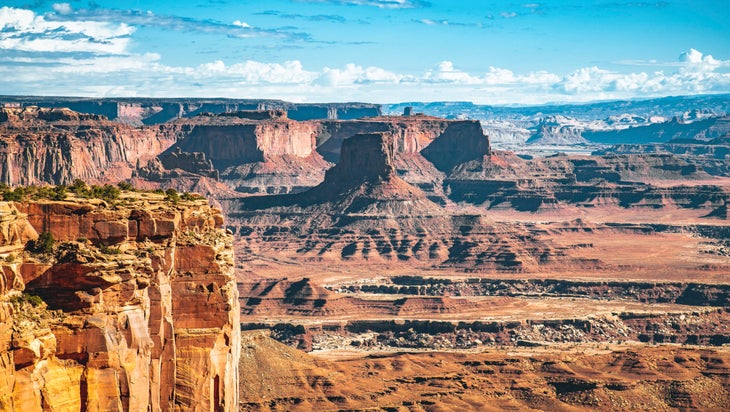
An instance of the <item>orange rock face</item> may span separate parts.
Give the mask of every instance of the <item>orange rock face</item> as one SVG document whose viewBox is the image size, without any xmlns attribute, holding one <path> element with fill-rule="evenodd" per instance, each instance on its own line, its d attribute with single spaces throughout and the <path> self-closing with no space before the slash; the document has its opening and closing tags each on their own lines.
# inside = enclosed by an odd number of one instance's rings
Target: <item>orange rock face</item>
<svg viewBox="0 0 730 412">
<path fill-rule="evenodd" d="M 127 193 L 111 208 L 99 201 L 76 199 L 62 202 L 0 203 L 1 263 L 0 288 L 0 411 L 154 410 L 215 411 L 237 411 L 238 360 L 240 343 L 238 295 L 233 274 L 231 238 L 222 228 L 221 212 L 208 206 L 203 199 L 170 204 L 157 194 Z M 46 231 L 56 239 L 53 253 L 39 254 L 23 250 L 26 243 Z"/>
<path fill-rule="evenodd" d="M 146 128 L 136 128 L 123 124 L 111 122 L 101 116 L 81 114 L 65 109 L 49 109 L 31 107 L 20 109 L 0 109 L 0 133 L 3 146 L 0 150 L 0 162 L 3 166 L 0 181 L 10 185 L 27 185 L 45 183 L 70 184 L 76 177 L 91 182 L 116 182 L 130 177 L 137 162 L 144 164 L 175 142 L 175 129 L 163 130 L 156 127 Z"/>
</svg>

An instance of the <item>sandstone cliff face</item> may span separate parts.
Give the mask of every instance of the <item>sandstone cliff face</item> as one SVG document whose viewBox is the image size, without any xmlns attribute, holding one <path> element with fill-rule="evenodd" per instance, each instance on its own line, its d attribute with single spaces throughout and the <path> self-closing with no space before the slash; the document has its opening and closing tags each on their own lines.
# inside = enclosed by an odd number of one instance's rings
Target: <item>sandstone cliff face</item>
<svg viewBox="0 0 730 412">
<path fill-rule="evenodd" d="M 234 190 L 243 193 L 286 193 L 315 185 L 323 179 L 325 170 L 331 166 L 315 150 L 315 138 L 318 128 L 317 122 L 297 122 L 284 117 L 259 119 L 227 115 L 202 117 L 178 122 L 191 128 L 172 150 L 179 148 L 187 152 L 200 152 L 205 154 L 219 172 L 221 180 Z"/>
<path fill-rule="evenodd" d="M 396 153 L 402 154 L 419 153 L 439 137 L 449 140 L 458 135 L 462 139 L 451 143 L 463 143 L 472 140 L 476 141 L 481 140 L 479 151 L 482 155 L 488 153 L 488 140 L 484 135 L 479 123 L 475 121 L 457 121 L 419 115 L 417 116 L 388 116 L 344 122 L 322 122 L 320 131 L 317 136 L 317 151 L 322 154 L 325 159 L 332 162 L 338 162 L 341 147 L 344 140 L 356 134 L 367 133 L 387 133 L 393 136 L 393 146 Z M 450 150 L 456 151 L 473 149 L 470 147 L 455 147 Z"/>
<path fill-rule="evenodd" d="M 363 260 L 385 262 L 414 261 L 441 267 L 476 267 L 480 270 L 519 271 L 538 265 L 544 256 L 556 253 L 549 244 L 540 241 L 521 227 L 496 224 L 485 216 L 454 213 L 430 200 L 424 191 L 400 178 L 395 169 L 397 157 L 393 136 L 383 133 L 355 135 L 343 142 L 340 162 L 327 172 L 324 182 L 309 191 L 292 195 L 251 197 L 223 203 L 229 213 L 230 225 L 237 228 L 245 248 L 256 254 L 266 249 L 268 253 L 280 253 L 290 259 L 321 261 Z"/>
<path fill-rule="evenodd" d="M 33 106 L 49 108 L 69 108 L 75 111 L 106 116 L 107 118 L 139 126 L 158 124 L 183 117 L 194 117 L 201 113 L 224 113 L 244 110 L 287 109 L 292 119 L 300 120 L 323 119 L 353 119 L 368 116 L 377 116 L 381 114 L 381 105 L 362 103 L 297 104 L 278 100 L 248 99 L 169 98 L 106 98 L 102 99 L 86 98 L 23 96 L 0 96 L 0 104 L 8 103 L 24 107 Z"/>
<path fill-rule="evenodd" d="M 239 311 L 233 269 L 231 238 L 221 227 L 223 222 L 220 212 L 209 207 L 203 199 L 172 204 L 163 200 L 163 195 L 125 192 L 112 208 L 100 200 L 38 201 L 27 203 L 0 203 L 0 252 L 3 256 L 0 275 L 0 410 L 9 411 L 140 411 L 144 410 L 237 411 L 237 366 L 239 350 Z M 37 238 L 40 233 L 51 233 L 57 242 L 51 253 L 34 253 L 23 249 L 27 241 Z M 28 295 L 39 295 L 45 303 L 33 302 Z"/>
<path fill-rule="evenodd" d="M 144 164 L 175 142 L 175 135 L 156 128 L 137 129 L 121 124 L 110 122 L 99 116 L 80 114 L 62 109 L 40 109 L 32 108 L 0 110 L 0 181 L 10 185 L 26 185 L 46 183 L 57 184 L 70 184 L 76 177 L 91 182 L 113 182 L 130 178 L 136 162 Z"/>
<path fill-rule="evenodd" d="M 406 181 L 418 185 L 434 199 L 445 199 L 440 189 L 444 174 L 457 164 L 489 153 L 489 143 L 478 122 L 445 120 L 426 116 L 376 117 L 358 120 L 300 121 L 290 120 L 282 110 L 228 112 L 221 115 L 206 113 L 191 119 L 182 119 L 155 126 L 134 127 L 109 121 L 100 115 L 80 114 L 70 110 L 28 107 L 3 109 L 0 113 L 0 179 L 11 186 L 47 183 L 68 184 L 78 177 L 92 183 L 114 183 L 134 176 L 151 181 L 148 185 L 137 179 L 136 184 L 147 187 L 174 187 L 184 190 L 196 188 L 210 194 L 228 197 L 236 192 L 244 194 L 301 192 L 322 182 L 326 170 L 333 165 L 325 159 L 337 161 L 344 140 L 358 133 L 385 132 L 392 136 L 396 166 Z M 216 175 L 228 188 L 215 183 Z"/>
</svg>

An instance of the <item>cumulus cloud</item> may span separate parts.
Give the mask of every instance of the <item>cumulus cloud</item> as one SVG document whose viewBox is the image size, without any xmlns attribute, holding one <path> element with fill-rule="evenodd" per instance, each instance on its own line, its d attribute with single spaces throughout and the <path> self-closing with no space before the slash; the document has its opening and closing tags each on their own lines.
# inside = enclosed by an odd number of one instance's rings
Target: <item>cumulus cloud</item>
<svg viewBox="0 0 730 412">
<path fill-rule="evenodd" d="M 596 67 L 581 68 L 563 75 L 543 71 L 516 73 L 506 68 L 492 67 L 481 73 L 472 73 L 459 69 L 454 62 L 444 61 L 420 74 L 403 74 L 379 67 L 348 64 L 341 67 L 307 68 L 298 60 L 275 63 L 248 61 L 229 64 L 218 60 L 195 66 L 173 66 L 162 64 L 158 54 L 99 56 L 91 58 L 69 57 L 42 60 L 17 57 L 0 60 L 0 88 L 18 94 L 38 94 L 37 84 L 45 84 L 43 93 L 60 95 L 119 96 L 177 96 L 278 98 L 297 101 L 344 101 L 359 100 L 381 102 L 420 100 L 466 100 L 490 104 L 564 102 L 687 94 L 730 92 L 730 74 L 713 71 L 698 71 L 678 70 L 672 73 L 658 72 L 619 73 Z"/>
<path fill-rule="evenodd" d="M 236 20 L 231 23 L 235 26 L 246 28 L 251 28 L 252 26 L 245 22 L 240 20 Z"/>
<path fill-rule="evenodd" d="M 52 5 L 53 10 L 58 13 L 61 14 L 68 14 L 72 12 L 72 8 L 69 3 L 56 3 Z"/>
<path fill-rule="evenodd" d="M 406 77 L 378 67 L 370 67 L 364 68 L 361 66 L 353 64 L 347 64 L 343 69 L 325 67 L 318 76 L 315 83 L 322 86 L 329 87 L 347 87 L 372 84 L 378 83 L 395 85 L 402 81 Z"/>
<path fill-rule="evenodd" d="M 160 55 L 155 53 L 135 54 L 127 48 L 135 28 L 124 22 L 91 21 L 81 18 L 77 11 L 58 4 L 54 19 L 25 10 L 6 7 L 0 8 L 0 87 L 5 93 L 98 96 L 139 96 L 162 97 L 174 96 L 274 98 L 296 101 L 370 101 L 377 102 L 457 100 L 491 104 L 565 102 L 704 93 L 730 92 L 730 72 L 718 69 L 730 64 L 694 49 L 681 54 L 672 70 L 618 72 L 595 66 L 582 68 L 566 73 L 539 71 L 517 73 L 507 68 L 491 66 L 481 71 L 465 70 L 454 61 L 442 61 L 437 65 L 417 72 L 401 73 L 381 67 L 350 63 L 339 67 L 307 67 L 298 60 L 280 62 L 240 61 L 226 62 L 218 60 L 191 66 L 164 64 Z M 254 29 L 244 21 L 237 20 L 225 25 L 242 30 Z M 168 20 L 169 24 L 199 24 L 194 22 Z M 147 16 L 138 15 L 138 21 L 146 21 Z"/>
<path fill-rule="evenodd" d="M 712 71 L 724 64 L 728 64 L 717 60 L 711 55 L 705 55 L 701 52 L 693 48 L 688 51 L 680 54 L 679 61 L 686 64 L 684 68 L 687 70 Z"/>
<path fill-rule="evenodd" d="M 31 52 L 62 52 L 66 53 L 83 52 L 102 54 L 122 54 L 126 53 L 130 38 L 129 36 L 134 32 L 134 28 L 124 23 L 117 23 L 86 21 L 50 21 L 30 10 L 7 7 L 1 7 L 0 12 L 0 49 Z M 58 7 L 64 9 L 63 5 Z"/>
</svg>

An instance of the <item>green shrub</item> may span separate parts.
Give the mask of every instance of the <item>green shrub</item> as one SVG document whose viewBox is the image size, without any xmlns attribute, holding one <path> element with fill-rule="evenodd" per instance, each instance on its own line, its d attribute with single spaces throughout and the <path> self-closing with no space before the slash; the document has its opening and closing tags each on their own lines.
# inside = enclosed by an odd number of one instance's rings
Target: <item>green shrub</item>
<svg viewBox="0 0 730 412">
<path fill-rule="evenodd" d="M 18 187 L 13 190 L 8 189 L 4 192 L 2 192 L 3 200 L 8 201 L 14 201 L 18 202 L 22 201 L 26 193 L 25 188 L 21 187 Z"/>
<path fill-rule="evenodd" d="M 24 292 L 19 296 L 13 296 L 10 300 L 10 302 L 16 305 L 21 305 L 24 303 L 28 303 L 34 307 L 39 307 L 45 303 L 42 298 L 36 295 L 32 295 Z"/>
<path fill-rule="evenodd" d="M 180 196 L 174 188 L 170 188 L 165 191 L 165 199 L 173 203 L 177 203 L 180 199 Z"/>
<path fill-rule="evenodd" d="M 116 185 L 123 191 L 135 191 L 135 190 L 134 186 L 130 183 L 125 181 L 121 181 Z"/>
<path fill-rule="evenodd" d="M 58 185 L 52 189 L 51 200 L 64 200 L 67 196 L 68 193 L 67 188 L 65 185 Z"/>
<path fill-rule="evenodd" d="M 116 255 L 121 253 L 121 250 L 118 248 L 110 247 L 106 245 L 102 245 L 98 248 L 102 253 L 110 255 Z"/>
<path fill-rule="evenodd" d="M 55 240 L 53 236 L 50 232 L 42 232 L 37 239 L 28 241 L 26 245 L 26 249 L 34 253 L 38 253 L 45 254 L 52 253 L 55 244 Z"/>
<path fill-rule="evenodd" d="M 117 199 L 121 193 L 120 189 L 116 187 L 109 184 L 106 184 L 103 186 L 92 185 L 90 191 L 91 197 L 101 199 L 106 201 L 111 202 Z"/>
<path fill-rule="evenodd" d="M 29 295 L 24 294 L 24 296 L 27 296 L 26 301 L 32 305 L 32 306 L 37 307 L 41 306 L 44 302 L 43 301 L 39 296 L 35 295 Z"/>
<path fill-rule="evenodd" d="M 72 184 L 69 188 L 74 194 L 81 196 L 88 191 L 88 187 L 87 185 L 83 180 L 79 179 L 75 179 Z"/>
</svg>

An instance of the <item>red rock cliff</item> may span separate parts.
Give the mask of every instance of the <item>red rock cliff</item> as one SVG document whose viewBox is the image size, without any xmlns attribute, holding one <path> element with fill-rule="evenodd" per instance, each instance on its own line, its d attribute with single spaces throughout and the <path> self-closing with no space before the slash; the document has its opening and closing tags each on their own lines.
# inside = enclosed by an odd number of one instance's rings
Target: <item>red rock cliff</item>
<svg viewBox="0 0 730 412">
<path fill-rule="evenodd" d="M 172 126 L 140 129 L 106 120 L 102 116 L 81 114 L 65 109 L 48 109 L 29 107 L 0 109 L 0 181 L 10 185 L 26 185 L 46 183 L 67 184 L 78 178 L 91 182 L 116 182 L 130 177 L 137 162 L 144 164 L 175 142 L 175 130 Z"/>
<path fill-rule="evenodd" d="M 232 238 L 222 228 L 221 212 L 208 206 L 203 199 L 172 204 L 154 193 L 125 193 L 112 207 L 99 200 L 37 201 L 26 203 L 0 202 L 0 354 L 0 410 L 7 411 L 103 411 L 237 411 L 237 365 L 240 348 L 238 298 L 233 272 Z M 25 246 L 28 241 L 38 238 L 40 233 L 51 233 L 56 240 L 52 250 Z"/>
</svg>

